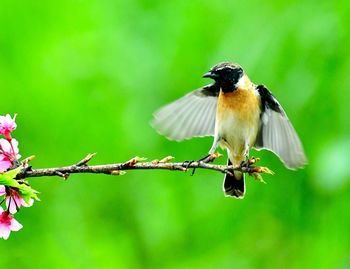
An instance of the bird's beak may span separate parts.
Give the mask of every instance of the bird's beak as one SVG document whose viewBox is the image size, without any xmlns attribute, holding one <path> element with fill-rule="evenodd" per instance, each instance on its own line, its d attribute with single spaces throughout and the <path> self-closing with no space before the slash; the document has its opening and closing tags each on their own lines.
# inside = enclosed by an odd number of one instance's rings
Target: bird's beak
<svg viewBox="0 0 350 269">
<path fill-rule="evenodd" d="M 218 75 L 210 71 L 206 73 L 203 75 L 203 78 L 212 78 L 213 79 L 218 78 Z"/>
</svg>

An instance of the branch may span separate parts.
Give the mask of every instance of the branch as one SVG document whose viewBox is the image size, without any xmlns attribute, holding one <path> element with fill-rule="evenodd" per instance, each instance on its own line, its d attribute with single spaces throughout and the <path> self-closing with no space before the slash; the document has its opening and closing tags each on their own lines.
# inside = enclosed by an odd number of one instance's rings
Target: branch
<svg viewBox="0 0 350 269">
<path fill-rule="evenodd" d="M 62 177 L 66 180 L 70 174 L 83 173 L 108 174 L 109 175 L 123 175 L 125 170 L 141 170 L 156 169 L 167 170 L 182 171 L 186 172 L 190 169 L 194 169 L 192 173 L 193 174 L 195 169 L 204 169 L 213 170 L 218 172 L 231 174 L 235 171 L 239 171 L 253 175 L 257 179 L 262 180 L 260 173 L 267 173 L 272 174 L 273 172 L 266 167 L 252 166 L 254 164 L 260 159 L 256 158 L 253 158 L 249 160 L 243 165 L 236 166 L 220 165 L 205 163 L 201 161 L 187 162 L 168 162 L 174 158 L 169 156 L 161 160 L 154 160 L 150 162 L 143 162 L 145 158 L 136 157 L 126 162 L 122 163 L 98 165 L 86 165 L 93 158 L 95 154 L 89 154 L 82 160 L 76 164 L 68 166 L 55 168 L 51 168 L 33 169 L 29 166 L 18 173 L 16 178 L 18 180 L 31 177 L 56 176 Z M 223 155 L 216 153 L 208 157 L 210 162 Z M 34 158 L 30 157 L 21 163 L 26 165 L 28 161 Z"/>
</svg>

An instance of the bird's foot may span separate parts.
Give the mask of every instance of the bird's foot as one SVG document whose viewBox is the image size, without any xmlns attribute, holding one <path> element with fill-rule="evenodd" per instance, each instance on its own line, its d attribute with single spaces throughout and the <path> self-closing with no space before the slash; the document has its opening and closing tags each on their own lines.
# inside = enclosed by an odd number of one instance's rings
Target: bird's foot
<svg viewBox="0 0 350 269">
<path fill-rule="evenodd" d="M 222 153 L 215 152 L 217 153 L 209 154 L 201 159 L 197 161 L 199 162 L 208 163 L 212 162 L 216 159 L 224 155 L 220 154 Z"/>
<path fill-rule="evenodd" d="M 182 164 L 182 165 L 186 170 L 187 171 L 191 165 L 192 164 L 197 161 L 191 160 L 193 161 L 185 160 Z M 193 176 L 195 172 L 196 167 L 195 169 L 194 167 L 191 173 L 191 176 Z"/>
<path fill-rule="evenodd" d="M 253 157 L 249 159 L 248 157 L 245 161 L 243 161 L 241 162 L 240 167 L 240 168 L 244 169 L 249 172 L 250 169 L 252 164 L 258 163 L 257 162 L 261 159 L 259 158 Z"/>
<path fill-rule="evenodd" d="M 213 161 L 217 158 L 223 155 L 219 153 L 215 153 L 213 154 L 209 154 L 202 158 L 196 161 L 192 160 L 193 161 L 187 161 L 189 160 L 184 161 L 182 165 L 186 168 L 186 171 L 192 165 L 190 164 L 197 163 L 208 163 Z M 191 173 L 191 176 L 193 176 L 196 170 L 196 167 L 193 167 L 193 169 Z"/>
</svg>

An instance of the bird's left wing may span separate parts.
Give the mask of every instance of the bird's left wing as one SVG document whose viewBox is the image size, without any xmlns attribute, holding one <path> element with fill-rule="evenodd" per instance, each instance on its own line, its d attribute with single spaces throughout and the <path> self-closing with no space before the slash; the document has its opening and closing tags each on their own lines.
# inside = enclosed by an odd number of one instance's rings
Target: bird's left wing
<svg viewBox="0 0 350 269">
<path fill-rule="evenodd" d="M 210 136 L 214 135 L 217 101 L 220 89 L 215 84 L 211 84 L 194 91 L 171 103 L 161 108 L 154 113 L 154 118 L 151 124 L 157 131 L 170 139 L 179 141 L 193 137 Z"/>
<path fill-rule="evenodd" d="M 305 156 L 302 144 L 296 132 L 282 107 L 273 95 L 265 86 L 259 85 L 257 88 L 257 92 L 261 99 L 262 111 L 260 127 L 256 142 L 254 146 L 257 150 L 262 148 L 270 150 L 279 156 L 279 157 L 289 169 L 293 169 L 304 166 L 307 162 L 306 156 Z"/>
</svg>

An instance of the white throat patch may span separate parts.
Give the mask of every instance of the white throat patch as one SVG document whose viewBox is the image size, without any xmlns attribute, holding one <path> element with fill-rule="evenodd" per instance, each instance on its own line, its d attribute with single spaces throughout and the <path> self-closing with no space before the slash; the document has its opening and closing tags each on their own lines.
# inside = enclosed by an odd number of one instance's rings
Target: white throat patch
<svg viewBox="0 0 350 269">
<path fill-rule="evenodd" d="M 247 80 L 246 75 L 243 75 L 238 81 L 235 85 L 238 89 L 238 87 L 241 88 L 246 88 L 244 87 L 246 84 Z"/>
<path fill-rule="evenodd" d="M 251 82 L 248 77 L 244 74 L 238 81 L 235 85 L 237 89 L 238 88 L 245 89 L 249 89 L 252 83 Z"/>
</svg>

